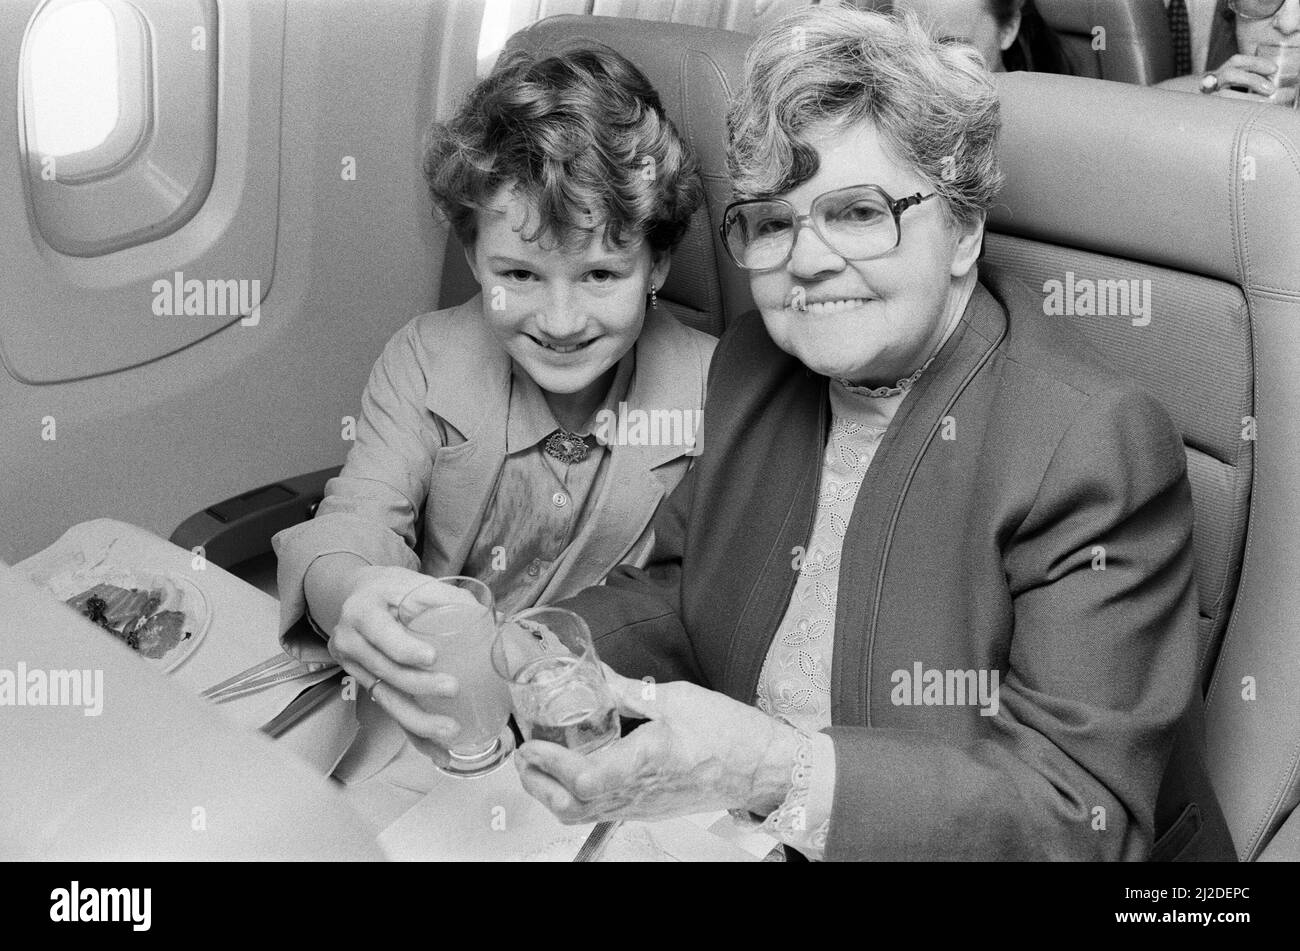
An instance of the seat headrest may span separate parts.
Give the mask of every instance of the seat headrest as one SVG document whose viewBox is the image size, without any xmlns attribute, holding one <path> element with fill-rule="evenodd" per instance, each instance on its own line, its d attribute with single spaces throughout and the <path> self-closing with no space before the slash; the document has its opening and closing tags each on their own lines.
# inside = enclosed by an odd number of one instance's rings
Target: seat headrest
<svg viewBox="0 0 1300 951">
<path fill-rule="evenodd" d="M 1247 288 L 1272 288 L 1290 294 L 1300 293 L 1300 269 L 1295 267 L 1295 255 L 1251 253 L 1281 241 L 1291 248 L 1300 248 L 1300 114 L 1272 105 L 1257 106 L 1189 94 L 1044 74 L 1011 73 L 999 75 L 1004 123 L 1001 156 L 1007 184 L 988 221 L 991 230 L 1115 255 L 1230 281 Z"/>
<path fill-rule="evenodd" d="M 1291 577 L 1300 558 L 1300 493 L 1300 388 L 1293 369 L 1300 361 L 1300 267 L 1300 116 L 1290 109 L 1069 77 L 1011 74 L 999 78 L 1004 124 L 1001 155 L 1008 182 L 990 218 L 986 255 L 1048 291 L 1047 280 L 1082 276 L 1093 286 L 1145 282 L 1149 327 L 1089 307 L 1070 318 L 1115 369 L 1129 374 L 1163 400 L 1183 433 L 1196 516 L 1195 543 L 1202 662 L 1211 673 L 1205 693 L 1207 761 L 1241 858 L 1255 858 L 1300 801 L 1294 753 L 1300 713 L 1287 690 L 1243 697 L 1242 690 L 1264 671 L 1293 669 L 1300 654 L 1294 632 L 1300 597 Z"/>
<path fill-rule="evenodd" d="M 721 120 L 725 113 L 725 99 L 719 112 L 713 96 L 719 92 L 728 93 L 741 73 L 743 58 L 753 38 L 732 31 L 671 22 L 631 21 L 612 17 L 564 15 L 543 19 L 512 37 L 508 47 L 529 49 L 547 55 L 599 43 L 615 50 L 635 64 L 654 85 L 671 117 L 707 168 L 725 167 L 726 130 Z M 705 99 L 693 98 L 704 93 Z"/>
<path fill-rule="evenodd" d="M 1157 0 L 1034 0 L 1043 21 L 1056 32 L 1074 71 L 1079 75 L 1150 86 L 1171 77 L 1174 73 L 1173 52 L 1165 5 Z"/>
</svg>

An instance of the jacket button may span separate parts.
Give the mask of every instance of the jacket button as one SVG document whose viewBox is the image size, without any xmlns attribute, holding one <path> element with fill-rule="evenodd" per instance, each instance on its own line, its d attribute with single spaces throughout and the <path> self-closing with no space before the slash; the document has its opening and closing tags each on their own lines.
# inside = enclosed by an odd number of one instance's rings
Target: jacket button
<svg viewBox="0 0 1300 951">
<path fill-rule="evenodd" d="M 536 559 L 528 566 L 526 573 L 529 577 L 534 578 L 538 577 L 540 573 L 540 567 Z"/>
<path fill-rule="evenodd" d="M 556 492 L 552 497 L 553 504 L 558 508 L 562 508 L 568 504 L 569 500 L 568 496 L 562 492 Z"/>
</svg>

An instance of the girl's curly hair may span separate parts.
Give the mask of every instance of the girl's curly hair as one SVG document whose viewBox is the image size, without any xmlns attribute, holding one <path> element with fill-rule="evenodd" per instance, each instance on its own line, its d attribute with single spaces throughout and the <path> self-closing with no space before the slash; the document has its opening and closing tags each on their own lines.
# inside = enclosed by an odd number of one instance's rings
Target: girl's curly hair
<svg viewBox="0 0 1300 951">
<path fill-rule="evenodd" d="M 665 112 L 653 87 L 633 63 L 610 49 L 595 46 L 542 57 L 521 49 L 506 53 L 451 120 L 432 124 L 424 140 L 423 169 L 435 206 L 468 248 L 477 238 L 478 212 L 507 184 L 531 201 L 540 218 L 527 240 L 548 236 L 566 245 L 601 231 L 607 245 L 622 248 L 642 237 L 656 253 L 673 250 L 703 198 L 697 163 Z"/>
</svg>

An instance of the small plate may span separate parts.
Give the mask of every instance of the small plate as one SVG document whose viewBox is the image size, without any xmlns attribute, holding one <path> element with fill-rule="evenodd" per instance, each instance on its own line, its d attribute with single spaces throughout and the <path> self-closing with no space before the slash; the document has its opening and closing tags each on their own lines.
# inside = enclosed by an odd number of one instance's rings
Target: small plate
<svg viewBox="0 0 1300 951">
<path fill-rule="evenodd" d="M 187 620 L 183 629 L 191 635 L 181 640 L 160 658 L 141 657 L 146 662 L 166 672 L 173 670 L 189 657 L 204 637 L 211 620 L 211 611 L 207 600 L 201 589 L 190 580 L 178 574 L 100 564 L 92 567 L 68 566 L 47 576 L 32 579 L 65 603 L 100 584 L 109 584 L 120 588 L 156 591 L 164 595 L 155 611 L 183 611 Z"/>
</svg>

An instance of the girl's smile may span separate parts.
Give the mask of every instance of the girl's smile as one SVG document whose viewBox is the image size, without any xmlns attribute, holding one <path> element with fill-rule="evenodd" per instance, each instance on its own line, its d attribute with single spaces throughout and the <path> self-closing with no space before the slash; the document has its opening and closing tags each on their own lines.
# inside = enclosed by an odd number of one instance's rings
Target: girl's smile
<svg viewBox="0 0 1300 951">
<path fill-rule="evenodd" d="M 600 338 L 595 337 L 572 344 L 566 344 L 544 339 L 528 334 L 528 335 L 538 346 L 547 351 L 559 355 L 567 355 L 582 351 Z"/>
</svg>

